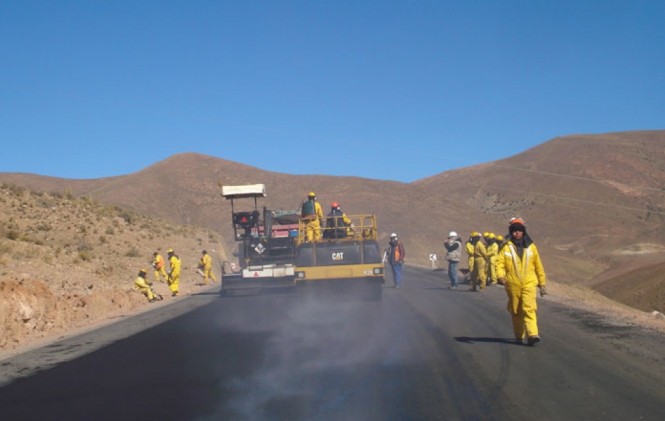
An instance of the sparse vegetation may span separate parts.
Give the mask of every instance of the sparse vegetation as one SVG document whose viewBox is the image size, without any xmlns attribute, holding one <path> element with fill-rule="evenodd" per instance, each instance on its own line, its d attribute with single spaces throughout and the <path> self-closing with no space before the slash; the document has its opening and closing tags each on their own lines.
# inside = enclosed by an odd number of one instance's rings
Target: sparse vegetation
<svg viewBox="0 0 665 421">
<path fill-rule="evenodd" d="M 140 250 L 134 247 L 130 248 L 125 255 L 127 257 L 135 257 L 137 258 L 141 256 L 141 254 Z"/>
<path fill-rule="evenodd" d="M 4 183 L 0 188 L 0 290 L 5 307 L 0 307 L 0 328 L 3 332 L 0 342 L 0 350 L 15 347 L 41 336 L 106 319 L 114 312 L 126 311 L 146 305 L 145 298 L 132 288 L 137 269 L 148 267 L 154 250 L 172 246 L 178 248 L 184 269 L 197 263 L 202 238 L 214 238 L 206 230 L 173 225 L 116 206 L 98 203 L 90 197 L 76 199 L 70 191 L 59 193 L 36 192 Z M 34 320 L 23 321 L 15 318 L 17 301 L 3 293 L 3 285 L 11 285 L 12 294 L 34 297 L 32 307 L 51 312 L 42 316 L 51 322 L 34 327 Z M 182 282 L 183 288 L 194 287 L 194 280 L 185 277 Z M 30 328 L 22 327 L 23 323 L 32 324 Z"/>
</svg>

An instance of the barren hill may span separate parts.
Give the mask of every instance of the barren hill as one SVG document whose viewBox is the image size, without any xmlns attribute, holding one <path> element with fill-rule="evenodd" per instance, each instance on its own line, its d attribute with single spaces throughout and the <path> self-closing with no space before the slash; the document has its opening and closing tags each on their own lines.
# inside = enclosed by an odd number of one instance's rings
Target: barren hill
<svg viewBox="0 0 665 421">
<path fill-rule="evenodd" d="M 191 226 L 176 225 L 111 205 L 100 204 L 85 197 L 79 199 L 69 195 L 47 194 L 4 184 L 0 189 L 0 332 L 0 351 L 14 349 L 36 340 L 109 320 L 155 304 L 149 304 L 144 296 L 132 288 L 139 269 L 150 269 L 154 251 L 159 250 L 165 258 L 165 249 L 172 246 L 181 259 L 183 267 L 181 289 L 183 296 L 200 288 L 201 278 L 194 272 L 203 249 L 208 249 L 215 260 L 219 260 L 216 250 L 221 245 L 219 236 L 212 231 Z M 165 282 L 155 284 L 157 292 L 171 298 Z M 153 280 L 153 272 L 149 270 L 149 280 Z"/>
<path fill-rule="evenodd" d="M 508 217 L 519 215 L 527 220 L 529 231 L 541 249 L 550 278 L 555 281 L 583 283 L 590 286 L 628 261 L 633 267 L 665 260 L 665 241 L 663 220 L 665 215 L 665 130 L 589 135 L 574 135 L 554 139 L 507 159 L 441 173 L 412 183 L 403 183 L 354 177 L 315 175 L 304 176 L 271 172 L 218 158 L 192 153 L 179 154 L 130 175 L 94 180 L 66 180 L 26 174 L 0 174 L 0 182 L 11 183 L 42 191 L 63 191 L 124 207 L 176 223 L 205 227 L 221 234 L 227 254 L 231 247 L 229 205 L 220 195 L 220 184 L 266 183 L 268 195 L 264 206 L 275 209 L 296 209 L 308 191 L 315 191 L 325 208 L 332 201 L 339 201 L 347 213 L 376 212 L 383 239 L 393 231 L 398 232 L 405 242 L 409 263 L 429 266 L 428 253 L 442 254 L 441 244 L 449 230 L 456 230 L 464 237 L 471 231 L 489 231 L 504 233 Z"/>
</svg>

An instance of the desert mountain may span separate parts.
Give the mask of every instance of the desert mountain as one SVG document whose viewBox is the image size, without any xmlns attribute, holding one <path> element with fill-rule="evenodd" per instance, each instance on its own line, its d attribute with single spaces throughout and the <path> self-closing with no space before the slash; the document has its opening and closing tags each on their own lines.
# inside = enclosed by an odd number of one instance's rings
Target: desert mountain
<svg viewBox="0 0 665 421">
<path fill-rule="evenodd" d="M 442 173 L 411 183 L 320 175 L 293 175 L 271 172 L 218 158 L 192 153 L 178 154 L 130 175 L 90 180 L 70 180 L 26 174 L 0 173 L 0 181 L 40 191 L 66 192 L 164 219 L 173 223 L 199 226 L 219 233 L 224 241 L 227 259 L 233 244 L 230 232 L 230 205 L 220 194 L 220 185 L 266 183 L 268 198 L 261 204 L 273 209 L 296 209 L 309 191 L 315 191 L 324 208 L 332 201 L 339 201 L 347 213 L 376 213 L 382 239 L 394 231 L 399 233 L 407 248 L 408 262 L 429 266 L 428 253 L 442 254 L 442 242 L 449 230 L 457 230 L 464 239 L 470 231 L 489 231 L 505 234 L 508 217 L 519 215 L 527 220 L 527 229 L 540 247 L 550 279 L 561 282 L 575 282 L 593 286 L 642 266 L 665 261 L 665 191 L 665 130 L 567 136 L 553 139 L 510 158 Z"/>
</svg>

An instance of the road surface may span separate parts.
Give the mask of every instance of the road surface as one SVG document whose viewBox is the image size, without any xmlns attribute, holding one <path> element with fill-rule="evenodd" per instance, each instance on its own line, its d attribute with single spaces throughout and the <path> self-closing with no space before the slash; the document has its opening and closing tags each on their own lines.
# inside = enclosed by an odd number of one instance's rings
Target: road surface
<svg viewBox="0 0 665 421">
<path fill-rule="evenodd" d="M 542 341 L 536 348 L 514 344 L 503 288 L 493 286 L 479 293 L 448 289 L 444 272 L 406 267 L 402 289 L 385 288 L 382 303 L 333 300 L 295 293 L 261 294 L 220 298 L 215 290 L 196 295 L 114 324 L 0 362 L 0 417 L 5 420 L 219 420 L 649 420 L 665 420 L 665 337 L 632 326 L 614 325 L 593 314 L 572 310 L 546 298 L 538 301 Z"/>
</svg>

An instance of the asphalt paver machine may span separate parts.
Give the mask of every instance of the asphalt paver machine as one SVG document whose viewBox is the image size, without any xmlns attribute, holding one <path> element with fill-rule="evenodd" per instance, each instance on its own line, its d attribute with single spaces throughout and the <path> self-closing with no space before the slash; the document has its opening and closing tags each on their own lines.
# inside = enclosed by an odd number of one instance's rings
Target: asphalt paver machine
<svg viewBox="0 0 665 421">
<path fill-rule="evenodd" d="M 297 211 L 273 211 L 265 207 L 259 208 L 259 200 L 266 197 L 265 184 L 252 184 L 254 185 L 222 186 L 222 196 L 231 202 L 233 234 L 238 245 L 237 252 L 237 262 L 222 262 L 222 274 L 221 291 L 223 295 L 240 289 L 294 286 L 295 264 L 295 244 L 297 237 L 299 216 Z M 246 207 L 239 210 L 240 202 Z"/>
</svg>

